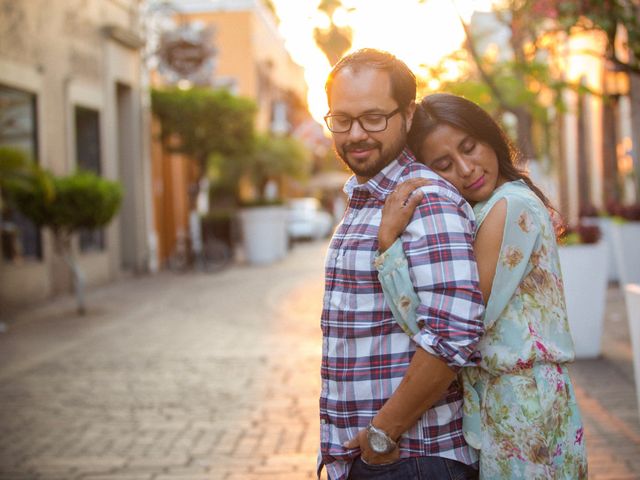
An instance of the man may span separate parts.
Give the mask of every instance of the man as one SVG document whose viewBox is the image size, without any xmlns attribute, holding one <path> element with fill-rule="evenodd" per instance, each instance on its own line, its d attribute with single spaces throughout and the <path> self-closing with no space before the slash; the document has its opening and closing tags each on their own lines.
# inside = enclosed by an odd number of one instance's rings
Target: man
<svg viewBox="0 0 640 480">
<path fill-rule="evenodd" d="M 318 471 L 325 467 L 330 479 L 443 479 L 476 478 L 476 453 L 465 444 L 462 432 L 462 393 L 455 379 L 458 369 L 476 363 L 473 351 L 483 332 L 481 317 L 483 308 L 472 247 L 474 213 L 456 190 L 414 159 L 404 145 L 415 107 L 416 79 L 406 65 L 388 53 L 366 48 L 347 55 L 334 67 L 325 85 L 330 109 L 325 121 L 332 132 L 335 150 L 354 174 L 344 187 L 349 199 L 346 213 L 331 241 L 325 267 L 325 291 L 321 323 L 323 334 L 322 380 L 320 404 L 321 442 Z M 402 239 L 413 282 L 422 304 L 417 308 L 422 331 L 411 340 L 396 323 L 383 295 L 373 263 L 377 248 L 377 232 L 385 199 L 401 181 L 411 178 L 426 178 L 431 180 Z"/>
</svg>

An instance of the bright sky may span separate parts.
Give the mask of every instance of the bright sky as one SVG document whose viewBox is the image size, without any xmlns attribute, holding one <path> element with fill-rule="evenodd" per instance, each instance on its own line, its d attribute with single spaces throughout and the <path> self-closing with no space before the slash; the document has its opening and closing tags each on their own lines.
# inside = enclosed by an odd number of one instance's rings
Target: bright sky
<svg viewBox="0 0 640 480">
<path fill-rule="evenodd" d="M 460 47 L 464 34 L 456 13 L 456 6 L 467 21 L 474 10 L 490 10 L 491 0 L 427 0 L 423 3 L 413 0 L 343 0 L 342 4 L 353 11 L 337 11 L 334 17 L 336 24 L 352 26 L 353 32 L 353 49 L 371 47 L 387 50 L 406 62 L 417 74 L 421 64 L 434 64 L 442 57 Z M 324 92 L 324 82 L 331 68 L 324 54 L 317 48 L 313 39 L 313 26 L 327 26 L 328 18 L 316 9 L 321 0 L 273 0 L 280 19 L 280 29 L 292 58 L 304 68 L 309 91 L 308 101 L 310 110 L 315 119 L 321 122 L 327 110 L 326 98 Z"/>
</svg>

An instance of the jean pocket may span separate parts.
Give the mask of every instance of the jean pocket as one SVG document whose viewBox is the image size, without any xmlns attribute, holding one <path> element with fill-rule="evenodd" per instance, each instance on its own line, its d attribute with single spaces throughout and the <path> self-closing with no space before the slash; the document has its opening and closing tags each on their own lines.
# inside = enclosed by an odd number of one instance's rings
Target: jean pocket
<svg viewBox="0 0 640 480">
<path fill-rule="evenodd" d="M 470 466 L 450 459 L 445 459 L 446 466 L 451 480 L 464 480 L 479 479 L 479 471 Z"/>
<path fill-rule="evenodd" d="M 412 458 L 406 458 L 400 459 L 391 463 L 381 464 L 368 464 L 360 457 L 355 460 L 352 471 L 354 478 L 371 478 L 375 479 L 396 478 L 404 478 L 398 475 L 410 467 L 408 463 Z"/>
</svg>

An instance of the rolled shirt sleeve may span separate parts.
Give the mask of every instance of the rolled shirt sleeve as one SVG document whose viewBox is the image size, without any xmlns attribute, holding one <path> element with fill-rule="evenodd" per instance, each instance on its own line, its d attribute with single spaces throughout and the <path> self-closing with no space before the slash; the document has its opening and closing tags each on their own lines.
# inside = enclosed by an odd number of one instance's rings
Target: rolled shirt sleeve
<svg viewBox="0 0 640 480">
<path fill-rule="evenodd" d="M 463 367 L 475 365 L 479 357 L 474 350 L 484 331 L 482 317 L 484 309 L 481 293 L 479 289 L 477 266 L 473 252 L 474 218 L 472 209 L 464 200 L 437 186 L 425 187 L 425 197 L 414 213 L 412 220 L 398 242 L 383 254 L 378 256 L 375 263 L 386 298 L 396 319 L 405 332 L 424 350 L 443 359 L 449 367 L 456 371 Z"/>
</svg>

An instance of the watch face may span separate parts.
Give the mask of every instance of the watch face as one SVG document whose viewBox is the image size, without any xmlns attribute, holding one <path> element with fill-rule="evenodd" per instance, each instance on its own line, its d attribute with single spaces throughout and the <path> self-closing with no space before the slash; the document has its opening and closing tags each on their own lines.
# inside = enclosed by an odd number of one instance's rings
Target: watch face
<svg viewBox="0 0 640 480">
<path fill-rule="evenodd" d="M 382 453 L 387 447 L 386 441 L 385 441 L 384 437 L 377 433 L 372 432 L 369 437 L 371 448 L 377 453 Z"/>
<path fill-rule="evenodd" d="M 384 433 L 371 429 L 368 432 L 368 441 L 371 448 L 375 453 L 381 453 L 379 454 L 389 453 L 389 451 L 393 449 Z"/>
</svg>

